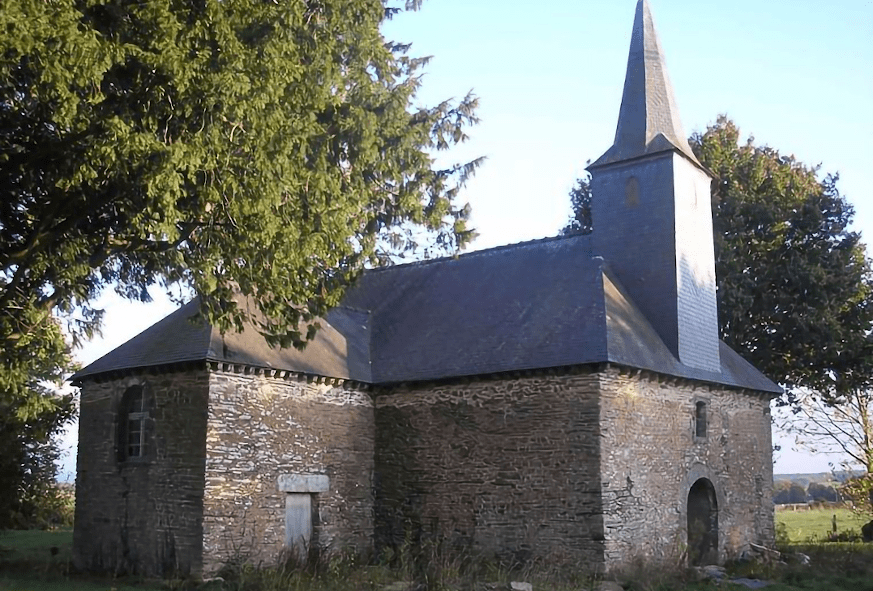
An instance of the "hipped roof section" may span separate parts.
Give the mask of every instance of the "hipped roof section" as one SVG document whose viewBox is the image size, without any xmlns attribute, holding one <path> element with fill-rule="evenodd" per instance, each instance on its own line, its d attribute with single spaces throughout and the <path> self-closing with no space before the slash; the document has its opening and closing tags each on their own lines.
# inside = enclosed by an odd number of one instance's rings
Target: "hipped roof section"
<svg viewBox="0 0 873 591">
<path fill-rule="evenodd" d="M 215 328 L 191 323 L 199 304 L 193 301 L 73 376 L 75 382 L 113 372 L 203 360 L 240 364 L 383 385 L 592 364 L 611 363 L 672 376 L 779 394 L 782 390 L 721 342 L 721 372 L 708 372 L 682 365 L 672 354 L 599 257 L 592 256 L 589 235 L 540 240 L 470 253 L 465 255 L 367 271 L 345 297 L 341 306 L 330 311 L 320 322 L 321 329 L 304 350 L 271 348 L 252 325 L 240 333 L 220 334 Z"/>
<path fill-rule="evenodd" d="M 367 313 L 340 307 L 336 308 L 319 321 L 320 330 L 304 350 L 273 348 L 252 324 L 247 324 L 242 332 L 227 332 L 223 334 L 216 328 L 197 320 L 200 300 L 194 299 L 141 333 L 73 375 L 71 379 L 74 383 L 103 374 L 136 369 L 142 369 L 194 362 L 207 361 L 269 369 L 287 370 L 305 374 L 368 382 L 370 378 L 367 344 L 368 317 Z"/>
</svg>

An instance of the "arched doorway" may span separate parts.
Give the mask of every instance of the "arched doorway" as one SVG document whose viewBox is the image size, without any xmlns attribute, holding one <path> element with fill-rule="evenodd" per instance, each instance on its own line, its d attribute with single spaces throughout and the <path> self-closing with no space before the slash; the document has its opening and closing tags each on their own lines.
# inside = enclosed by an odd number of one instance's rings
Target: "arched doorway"
<svg viewBox="0 0 873 591">
<path fill-rule="evenodd" d="M 699 565 L 714 564 L 718 562 L 718 506 L 715 489 L 711 481 L 705 478 L 699 478 L 690 488 L 687 501 L 687 525 L 689 562 L 693 565 Z"/>
</svg>

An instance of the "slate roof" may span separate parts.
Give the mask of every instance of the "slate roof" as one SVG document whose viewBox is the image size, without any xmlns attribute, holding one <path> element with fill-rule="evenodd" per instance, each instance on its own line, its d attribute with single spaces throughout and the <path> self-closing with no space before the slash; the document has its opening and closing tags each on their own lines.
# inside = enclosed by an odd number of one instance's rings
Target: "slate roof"
<svg viewBox="0 0 873 591">
<path fill-rule="evenodd" d="M 73 375 L 71 379 L 74 383 L 98 375 L 137 368 L 148 368 L 190 362 L 211 361 L 293 371 L 308 374 L 370 382 L 370 372 L 367 348 L 368 313 L 339 307 L 333 310 L 320 322 L 321 328 L 305 350 L 272 348 L 254 326 L 248 324 L 242 333 L 227 333 L 223 335 L 217 329 L 194 320 L 199 308 L 199 300 L 194 299 L 141 333 Z"/>
<path fill-rule="evenodd" d="M 254 328 L 222 336 L 217 330 L 188 322 L 197 310 L 197 301 L 190 303 L 73 376 L 76 381 L 114 371 L 199 360 L 224 361 L 379 384 L 436 380 L 505 372 L 610 362 L 673 376 L 780 394 L 782 390 L 722 343 L 720 373 L 698 370 L 679 363 L 600 258 L 592 256 L 589 235 L 540 240 L 470 253 L 456 257 L 402 265 L 366 272 L 337 308 L 327 314 L 314 341 L 304 351 L 271 349 Z"/>
<path fill-rule="evenodd" d="M 648 0 L 639 0 L 636 9 L 622 99 L 614 143 L 610 149 L 588 167 L 594 168 L 651 154 L 673 150 L 677 151 L 703 170 L 707 171 L 697 159 L 689 145 L 681 123 L 672 85 L 667 71 L 663 53 L 649 6 Z"/>
</svg>

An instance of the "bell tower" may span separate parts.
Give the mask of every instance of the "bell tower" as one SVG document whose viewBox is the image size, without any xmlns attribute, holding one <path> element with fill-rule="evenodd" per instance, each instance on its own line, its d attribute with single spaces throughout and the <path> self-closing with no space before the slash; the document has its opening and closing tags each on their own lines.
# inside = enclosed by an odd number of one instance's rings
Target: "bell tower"
<svg viewBox="0 0 873 591">
<path fill-rule="evenodd" d="M 626 76 L 614 144 L 588 168 L 592 176 L 593 247 L 602 256 L 675 356 L 685 365 L 719 373 L 720 364 L 710 187 L 712 176 L 695 157 L 684 134 L 650 9 L 648 0 L 639 0 L 636 7 Z"/>
</svg>

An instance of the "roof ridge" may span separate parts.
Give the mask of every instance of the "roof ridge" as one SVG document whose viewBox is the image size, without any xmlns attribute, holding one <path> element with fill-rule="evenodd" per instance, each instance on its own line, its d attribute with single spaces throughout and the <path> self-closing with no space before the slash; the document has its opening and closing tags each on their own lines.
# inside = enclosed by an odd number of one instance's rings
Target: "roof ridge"
<svg viewBox="0 0 873 591">
<path fill-rule="evenodd" d="M 370 315 L 372 311 L 366 309 L 348 305 L 341 303 L 331 307 L 330 310 L 338 309 L 342 309 L 349 310 L 355 312 L 362 313 Z M 324 316 L 319 317 L 324 319 Z"/>
<path fill-rule="evenodd" d="M 364 270 L 367 273 L 382 272 L 394 269 L 418 266 L 477 256 L 486 255 L 498 251 L 520 248 L 551 242 L 567 241 L 579 239 L 583 239 L 590 240 L 590 234 L 586 234 L 576 233 L 577 234 L 551 236 L 495 246 L 487 248 L 430 259 L 423 259 L 415 261 L 411 261 L 400 264 L 373 268 Z"/>
</svg>

